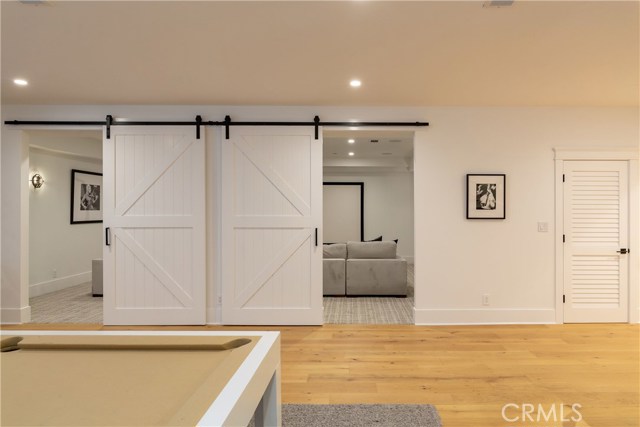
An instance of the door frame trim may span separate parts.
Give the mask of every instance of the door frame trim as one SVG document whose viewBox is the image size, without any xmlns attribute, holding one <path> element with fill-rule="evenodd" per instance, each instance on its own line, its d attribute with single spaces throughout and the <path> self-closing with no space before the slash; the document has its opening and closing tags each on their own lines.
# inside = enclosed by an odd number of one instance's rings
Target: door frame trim
<svg viewBox="0 0 640 427">
<path fill-rule="evenodd" d="M 555 295 L 556 323 L 564 324 L 564 307 L 562 302 L 564 290 L 564 265 L 563 252 L 564 212 L 563 169 L 565 161 L 582 161 L 586 160 L 603 161 L 615 160 L 628 162 L 629 192 L 629 246 L 636 255 L 640 250 L 640 177 L 639 164 L 640 154 L 639 150 L 627 147 L 577 148 L 567 148 L 560 147 L 554 148 L 555 178 Z M 632 255 L 629 259 L 629 281 L 628 285 L 629 317 L 629 323 L 640 323 L 640 257 Z"/>
</svg>

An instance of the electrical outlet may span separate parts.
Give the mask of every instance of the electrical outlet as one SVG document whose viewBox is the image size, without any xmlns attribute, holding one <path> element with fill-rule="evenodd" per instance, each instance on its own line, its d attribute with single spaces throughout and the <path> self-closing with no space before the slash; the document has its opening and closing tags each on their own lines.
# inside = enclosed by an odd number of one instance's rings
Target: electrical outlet
<svg viewBox="0 0 640 427">
<path fill-rule="evenodd" d="M 482 299 L 482 305 L 484 306 L 488 306 L 490 305 L 489 298 L 489 294 L 483 294 Z"/>
<path fill-rule="evenodd" d="M 537 227 L 538 225 L 538 232 L 548 232 L 548 223 L 546 222 L 538 222 Z"/>
</svg>

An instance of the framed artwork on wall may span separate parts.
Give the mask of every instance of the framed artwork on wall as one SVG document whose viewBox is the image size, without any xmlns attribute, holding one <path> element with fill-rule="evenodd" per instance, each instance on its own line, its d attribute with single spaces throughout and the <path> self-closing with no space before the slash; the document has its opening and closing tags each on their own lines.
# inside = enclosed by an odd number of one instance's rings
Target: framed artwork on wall
<svg viewBox="0 0 640 427">
<path fill-rule="evenodd" d="M 506 219 L 506 178 L 505 174 L 467 174 L 467 208 L 466 219 Z"/>
<path fill-rule="evenodd" d="M 100 223 L 103 219 L 102 186 L 102 173 L 100 173 L 71 169 L 71 203 L 70 224 L 93 223 Z"/>
</svg>

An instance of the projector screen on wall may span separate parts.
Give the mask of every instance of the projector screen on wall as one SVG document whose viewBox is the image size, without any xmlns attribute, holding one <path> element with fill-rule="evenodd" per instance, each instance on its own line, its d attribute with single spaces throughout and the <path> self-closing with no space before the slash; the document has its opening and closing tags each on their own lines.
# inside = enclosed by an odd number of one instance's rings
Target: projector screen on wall
<svg viewBox="0 0 640 427">
<path fill-rule="evenodd" d="M 363 237 L 363 203 L 364 185 L 362 182 L 352 183 L 337 183 L 324 183 L 323 190 L 323 241 L 326 243 L 332 243 L 352 241 L 361 241 Z"/>
</svg>

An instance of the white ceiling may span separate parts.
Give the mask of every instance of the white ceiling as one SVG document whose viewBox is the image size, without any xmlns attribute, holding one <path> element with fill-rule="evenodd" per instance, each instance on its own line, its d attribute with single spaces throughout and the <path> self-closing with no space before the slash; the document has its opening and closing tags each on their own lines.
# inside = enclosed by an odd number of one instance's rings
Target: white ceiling
<svg viewBox="0 0 640 427">
<path fill-rule="evenodd" d="M 50 2 L 36 6 L 13 1 L 1 1 L 2 104 L 162 104 L 395 106 L 637 106 L 639 97 L 639 1 L 515 1 L 512 7 L 484 8 L 481 1 L 322 1 L 318 2 L 110 1 Z M 28 87 L 16 87 L 11 81 L 18 76 L 30 80 Z M 348 86 L 349 79 L 360 78 L 364 85 L 356 90 Z"/>
<path fill-rule="evenodd" d="M 368 172 L 405 172 L 412 171 L 413 161 L 413 131 L 396 131 L 341 130 L 337 131 L 323 130 L 323 168 L 326 173 L 341 174 L 345 173 L 349 174 L 360 173 L 365 167 Z M 354 156 L 349 156 L 348 152 L 353 152 Z M 351 138 L 354 143 L 348 143 Z"/>
</svg>

